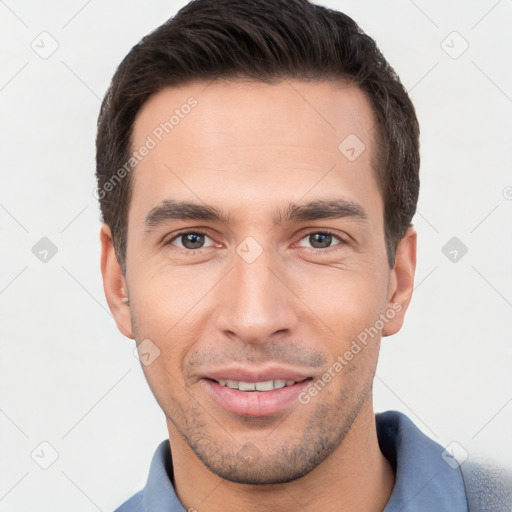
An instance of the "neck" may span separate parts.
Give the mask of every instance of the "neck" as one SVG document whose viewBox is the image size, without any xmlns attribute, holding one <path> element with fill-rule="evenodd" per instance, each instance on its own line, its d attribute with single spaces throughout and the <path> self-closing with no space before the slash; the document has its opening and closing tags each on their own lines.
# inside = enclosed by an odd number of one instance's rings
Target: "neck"
<svg viewBox="0 0 512 512">
<path fill-rule="evenodd" d="M 381 512 L 389 500 L 395 481 L 395 475 L 389 463 L 380 450 L 378 443 L 371 395 L 363 406 L 346 437 L 334 452 L 310 473 L 294 481 L 283 484 L 259 485 L 249 485 L 230 482 L 219 477 L 207 469 L 190 449 L 173 425 L 168 422 L 174 470 L 174 486 L 178 497 L 187 510 L 206 512 L 256 511 L 269 510 L 282 512 L 295 511 L 299 508 L 311 512 L 350 511 Z"/>
</svg>

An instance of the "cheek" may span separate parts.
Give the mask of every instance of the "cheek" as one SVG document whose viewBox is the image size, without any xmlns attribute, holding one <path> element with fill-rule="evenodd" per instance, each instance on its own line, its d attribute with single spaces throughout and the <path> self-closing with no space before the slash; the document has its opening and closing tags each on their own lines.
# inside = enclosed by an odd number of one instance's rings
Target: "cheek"
<svg viewBox="0 0 512 512">
<path fill-rule="evenodd" d="M 319 329 L 325 330 L 328 338 L 334 338 L 335 342 L 343 347 L 367 328 L 375 324 L 380 314 L 385 311 L 387 295 L 386 279 L 384 273 L 377 271 L 375 265 L 366 265 L 362 264 L 348 268 L 331 266 L 314 268 L 301 274 L 299 278 L 289 276 L 294 282 L 292 288 L 307 307 L 313 320 Z"/>
<path fill-rule="evenodd" d="M 183 269 L 167 267 L 154 272 L 142 271 L 132 276 L 130 287 L 130 305 L 134 322 L 134 332 L 137 342 L 148 339 L 155 344 L 159 352 L 158 360 L 149 367 L 143 368 L 149 380 L 182 380 L 182 364 L 187 354 L 194 348 L 196 341 L 200 339 L 204 326 L 200 320 L 209 317 L 203 313 L 206 299 L 217 281 L 212 272 L 190 272 L 190 267 L 186 273 Z"/>
<path fill-rule="evenodd" d="M 208 264 L 198 265 L 174 266 L 167 264 L 148 269 L 151 263 L 141 266 L 140 270 L 131 276 L 130 285 L 130 301 L 137 313 L 138 326 L 142 333 L 151 332 L 158 334 L 158 338 L 165 338 L 173 332 L 176 328 L 180 329 L 189 323 L 196 313 L 196 307 L 201 304 L 214 288 L 216 284 L 222 276 L 218 268 Z"/>
<path fill-rule="evenodd" d="M 138 343 L 147 338 L 156 344 L 160 353 L 158 362 L 148 367 L 148 380 L 156 382 L 177 378 L 185 386 L 187 356 L 205 340 L 219 335 L 214 318 L 224 305 L 229 310 L 229 304 L 237 304 L 232 296 L 242 293 L 230 273 L 231 266 L 220 261 L 212 261 L 196 265 L 173 266 L 169 263 L 152 266 L 151 262 L 141 263 L 131 272 L 129 285 L 132 314 L 135 320 L 134 333 Z M 294 309 L 290 318 L 299 318 L 298 332 L 306 332 L 316 348 L 331 354 L 334 358 L 343 353 L 359 335 L 374 324 L 386 306 L 387 290 L 383 269 L 374 261 L 369 261 L 368 254 L 343 264 L 314 264 L 301 261 L 290 261 L 282 266 L 273 266 L 285 286 L 279 284 L 270 294 L 279 294 L 280 306 Z"/>
</svg>

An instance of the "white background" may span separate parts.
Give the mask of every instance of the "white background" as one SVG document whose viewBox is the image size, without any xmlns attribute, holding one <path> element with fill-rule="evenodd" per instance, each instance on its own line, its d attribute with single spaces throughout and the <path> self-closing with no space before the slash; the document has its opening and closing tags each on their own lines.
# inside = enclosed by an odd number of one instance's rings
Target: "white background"
<svg viewBox="0 0 512 512">
<path fill-rule="evenodd" d="M 120 60 L 141 37 L 173 15 L 185 2 L 99 0 L 45 1 L 0 1 L 0 43 L 3 50 L 0 80 L 1 140 L 0 226 L 1 230 L 0 304 L 1 318 L 0 391 L 0 511 L 110 511 L 144 485 L 153 451 L 166 434 L 164 418 L 148 388 L 133 352 L 134 343 L 120 335 L 106 306 L 99 271 L 99 209 L 94 196 L 94 137 L 100 101 Z M 428 435 L 444 446 L 456 440 L 473 458 L 484 453 L 505 465 L 512 466 L 512 257 L 511 143 L 512 127 L 512 70 L 510 62 L 512 4 L 510 0 L 451 1 L 397 0 L 383 1 L 329 1 L 324 4 L 349 13 L 376 41 L 401 78 L 416 106 L 422 130 L 421 195 L 414 223 L 419 235 L 419 255 L 415 293 L 402 333 L 383 340 L 375 387 L 375 409 L 381 411 L 392 409 L 403 411 Z M 48 237 L 59 250 L 46 264 L 35 257 L 31 248 L 43 237 Z M 443 255 L 442 247 L 455 235 L 469 248 L 456 264 Z M 48 59 L 42 59 L 31 47 L 32 42 L 50 48 L 51 40 L 39 33 L 47 31 L 60 45 Z M 46 471 L 36 464 L 29 454 L 38 447 L 39 462 L 50 461 L 52 450 L 40 442 L 47 441 L 60 456 Z M 450 57 L 463 50 L 466 40 L 470 47 L 456 59 Z"/>
</svg>

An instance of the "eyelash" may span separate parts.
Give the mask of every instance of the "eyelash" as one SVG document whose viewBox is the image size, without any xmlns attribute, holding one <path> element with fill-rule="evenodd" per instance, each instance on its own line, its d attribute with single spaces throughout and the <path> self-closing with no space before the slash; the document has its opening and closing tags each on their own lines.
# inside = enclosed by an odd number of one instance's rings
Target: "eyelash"
<svg viewBox="0 0 512 512">
<path fill-rule="evenodd" d="M 340 241 L 339 243 L 333 246 L 322 249 L 312 248 L 308 249 L 315 254 L 326 254 L 330 250 L 335 250 L 341 246 L 345 245 L 346 241 L 337 233 L 328 229 L 322 230 L 313 230 L 305 234 L 300 238 L 299 242 L 305 238 L 313 234 L 331 235 L 332 236 Z M 195 229 L 193 230 L 186 230 L 178 233 L 171 238 L 165 245 L 172 245 L 172 242 L 182 236 L 189 234 L 197 234 L 209 237 L 208 233 L 200 229 Z M 202 254 L 203 251 L 209 249 L 210 247 L 191 249 L 176 247 L 178 249 L 190 254 Z"/>
<path fill-rule="evenodd" d="M 308 237 L 313 234 L 329 235 L 339 240 L 339 243 L 324 249 L 307 248 L 315 254 L 325 254 L 328 252 L 338 250 L 347 243 L 345 239 L 335 232 L 328 229 L 323 230 L 313 230 L 303 235 L 299 241 L 303 240 L 304 238 Z"/>
</svg>

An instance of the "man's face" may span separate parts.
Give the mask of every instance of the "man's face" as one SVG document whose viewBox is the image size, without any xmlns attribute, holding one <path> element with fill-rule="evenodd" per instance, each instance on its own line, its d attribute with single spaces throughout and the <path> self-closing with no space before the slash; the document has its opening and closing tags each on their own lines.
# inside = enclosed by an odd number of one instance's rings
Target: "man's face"
<svg viewBox="0 0 512 512">
<path fill-rule="evenodd" d="M 124 332 L 150 347 L 150 354 L 161 353 L 150 365 L 142 365 L 152 391 L 166 416 L 172 442 L 187 445 L 210 470 L 228 480 L 250 483 L 286 482 L 308 473 L 334 451 L 342 449 L 342 443 L 360 410 L 371 410 L 371 389 L 383 327 L 377 321 L 391 308 L 395 282 L 388 266 L 384 238 L 383 201 L 374 175 L 376 126 L 369 103 L 360 89 L 340 83 L 283 81 L 276 85 L 248 81 L 201 83 L 162 90 L 145 104 L 134 123 L 133 149 L 152 146 L 134 170 L 128 225 L 126 285 L 129 295 L 129 315 L 117 312 L 118 323 L 132 324 Z M 378 329 L 349 361 L 344 355 L 359 335 L 377 324 Z M 173 207 L 179 202 L 196 204 L 186 215 L 173 215 Z M 178 108 L 178 119 L 167 134 L 162 126 Z M 222 217 L 198 215 L 203 207 L 214 208 Z M 310 387 L 320 379 L 326 384 L 314 393 Z M 181 108 L 193 96 L 193 108 Z M 342 370 L 333 364 L 343 359 Z"/>
</svg>

